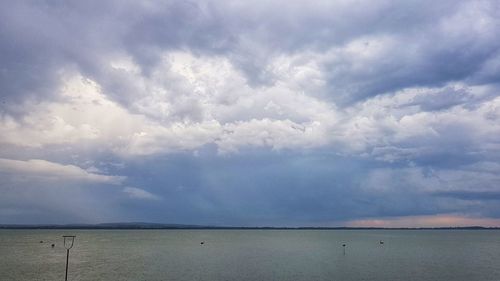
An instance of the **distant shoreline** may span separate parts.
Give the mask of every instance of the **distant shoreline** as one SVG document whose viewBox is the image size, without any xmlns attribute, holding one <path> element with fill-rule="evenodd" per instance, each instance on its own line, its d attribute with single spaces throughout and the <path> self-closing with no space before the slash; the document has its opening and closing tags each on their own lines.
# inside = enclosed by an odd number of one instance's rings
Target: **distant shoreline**
<svg viewBox="0 0 500 281">
<path fill-rule="evenodd" d="M 0 225 L 0 229 L 63 229 L 86 230 L 169 230 L 167 229 L 174 230 L 499 230 L 500 227 L 487 227 L 477 226 L 455 227 L 422 227 L 406 228 L 364 227 L 281 227 L 251 227 L 229 226 L 213 226 L 193 225 L 171 224 L 143 223 L 106 223 L 102 224 L 4 224 Z"/>
</svg>

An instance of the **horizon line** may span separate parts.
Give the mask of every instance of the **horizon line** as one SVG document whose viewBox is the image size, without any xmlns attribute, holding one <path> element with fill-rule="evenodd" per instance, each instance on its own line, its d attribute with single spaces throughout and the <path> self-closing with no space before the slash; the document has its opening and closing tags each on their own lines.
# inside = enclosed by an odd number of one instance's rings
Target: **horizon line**
<svg viewBox="0 0 500 281">
<path fill-rule="evenodd" d="M 288 229 L 293 230 L 307 229 L 342 230 L 370 229 L 391 230 L 402 230 L 406 229 L 411 230 L 452 229 L 500 229 L 500 226 L 483 226 L 479 225 L 457 226 L 441 226 L 401 227 L 362 226 L 232 226 L 210 225 L 187 224 L 171 223 L 132 222 L 112 222 L 110 223 L 74 223 L 56 224 L 50 223 L 30 224 L 0 224 L 0 229 L 125 229 L 123 230 L 130 229 L 273 229 L 284 230 Z"/>
</svg>

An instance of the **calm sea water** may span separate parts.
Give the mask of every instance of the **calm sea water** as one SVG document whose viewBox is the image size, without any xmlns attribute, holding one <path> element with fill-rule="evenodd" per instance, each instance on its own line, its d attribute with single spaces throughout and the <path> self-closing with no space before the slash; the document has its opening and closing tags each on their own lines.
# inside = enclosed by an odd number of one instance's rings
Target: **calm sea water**
<svg viewBox="0 0 500 281">
<path fill-rule="evenodd" d="M 500 231 L 488 230 L 435 231 L 357 230 L 132 230 L 78 230 L 74 231 L 58 230 L 0 230 L 0 280 L 64 280 L 65 256 L 61 235 L 68 234 L 77 235 L 75 245 L 70 254 L 69 280 L 211 280 L 398 280 L 447 281 L 500 280 Z M 346 254 L 343 253 L 342 243 L 346 243 Z M 53 249 L 51 243 L 57 244 Z"/>
</svg>

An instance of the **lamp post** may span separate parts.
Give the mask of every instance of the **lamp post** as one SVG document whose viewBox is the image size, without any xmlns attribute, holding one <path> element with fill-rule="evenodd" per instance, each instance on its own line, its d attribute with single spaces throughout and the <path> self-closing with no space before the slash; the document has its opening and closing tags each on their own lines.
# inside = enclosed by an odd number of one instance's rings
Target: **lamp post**
<svg viewBox="0 0 500 281">
<path fill-rule="evenodd" d="M 65 235 L 64 237 L 63 235 L 64 241 L 64 247 L 66 248 L 67 252 L 66 263 L 65 280 L 66 281 L 67 281 L 68 274 L 68 270 L 69 252 L 71 248 L 72 248 L 74 244 L 74 240 L 76 236 L 71 236 Z"/>
</svg>

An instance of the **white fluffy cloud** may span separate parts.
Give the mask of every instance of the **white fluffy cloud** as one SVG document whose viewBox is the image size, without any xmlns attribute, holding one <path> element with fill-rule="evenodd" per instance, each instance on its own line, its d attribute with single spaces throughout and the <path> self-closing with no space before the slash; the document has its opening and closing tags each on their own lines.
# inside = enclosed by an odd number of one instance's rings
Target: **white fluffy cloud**
<svg viewBox="0 0 500 281">
<path fill-rule="evenodd" d="M 163 84 L 169 80 L 148 80 L 136 77 L 150 89 L 156 89 L 156 93 L 140 92 L 136 99 L 137 103 L 129 109 L 109 99 L 97 83 L 80 76 L 71 76 L 61 90 L 59 100 L 25 105 L 31 107 L 31 111 L 18 120 L 9 115 L 2 115 L 0 126 L 3 132 L 0 142 L 8 145 L 46 149 L 52 145 L 87 143 L 113 152 L 122 156 L 145 155 L 183 151 L 194 151 L 208 144 L 216 144 L 221 153 L 233 153 L 244 147 L 266 147 L 278 150 L 285 149 L 308 149 L 318 147 L 332 146 L 342 153 L 369 155 L 383 161 L 411 160 L 415 157 L 435 153 L 446 145 L 453 150 L 458 145 L 463 145 L 479 153 L 492 152 L 497 153 L 499 148 L 494 137 L 499 134 L 500 99 L 495 97 L 496 87 L 469 87 L 458 84 L 435 88 L 413 88 L 368 99 L 364 102 L 340 109 L 329 103 L 307 95 L 295 84 L 301 81 L 287 76 L 296 74 L 302 66 L 290 67 L 290 60 L 286 64 L 283 57 L 279 59 L 283 79 L 272 86 L 250 88 L 227 61 L 218 62 L 212 59 L 197 58 L 191 55 L 175 53 L 171 56 L 175 62 L 168 62 L 167 77 L 177 75 L 178 93 Z"/>
<path fill-rule="evenodd" d="M 75 182 L 111 184 L 116 185 L 121 183 L 124 179 L 124 177 L 116 176 L 112 176 L 94 173 L 73 165 L 64 165 L 39 159 L 33 159 L 24 161 L 0 158 L 0 173 L 4 174 L 4 176 L 14 180 L 19 177 L 24 179 L 29 178 L 43 180 L 48 180 L 62 182 Z"/>
<path fill-rule="evenodd" d="M 497 88 L 481 87 L 466 87 L 458 85 L 432 89 L 425 88 L 409 89 L 396 93 L 373 98 L 347 109 L 346 122 L 339 126 L 342 133 L 341 141 L 352 151 L 371 156 L 377 159 L 386 161 L 405 160 L 411 161 L 417 158 L 451 152 L 456 153 L 459 149 L 462 153 L 479 154 L 492 153 L 496 155 L 500 151 L 495 137 L 500 134 L 500 127 L 498 122 L 500 98 L 496 97 Z M 465 99 L 464 92 L 468 95 Z"/>
<path fill-rule="evenodd" d="M 32 109 L 19 120 L 5 114 L 1 120 L 0 127 L 4 133 L 0 139 L 1 143 L 23 147 L 45 148 L 51 145 L 93 143 L 121 155 L 145 155 L 161 152 L 172 152 L 194 150 L 211 143 L 217 144 L 221 152 L 237 151 L 240 147 L 251 146 L 270 147 L 276 149 L 313 147 L 327 144 L 326 130 L 337 120 L 334 107 L 304 94 L 296 84 L 301 82 L 295 76 L 304 76 L 302 66 L 292 67 L 289 62 L 280 57 L 277 68 L 283 64 L 281 71 L 284 76 L 283 82 L 270 87 L 252 88 L 247 85 L 244 78 L 225 59 L 198 58 L 186 53 L 176 53 L 165 56 L 165 64 L 158 66 L 152 79 L 146 79 L 134 70 L 135 66 L 130 61 L 112 62 L 114 68 L 127 72 L 134 84 L 141 84 L 143 89 L 128 99 L 133 101 L 130 110 L 109 99 L 103 89 L 95 82 L 80 76 L 69 76 L 61 90 L 59 100 L 28 105 Z M 172 78 L 175 86 L 170 85 Z"/>
<path fill-rule="evenodd" d="M 134 187 L 125 187 L 123 190 L 123 192 L 127 194 L 130 198 L 136 199 L 151 200 L 160 200 L 161 198 L 145 190 Z"/>
</svg>

